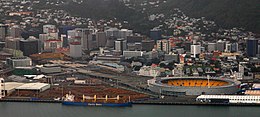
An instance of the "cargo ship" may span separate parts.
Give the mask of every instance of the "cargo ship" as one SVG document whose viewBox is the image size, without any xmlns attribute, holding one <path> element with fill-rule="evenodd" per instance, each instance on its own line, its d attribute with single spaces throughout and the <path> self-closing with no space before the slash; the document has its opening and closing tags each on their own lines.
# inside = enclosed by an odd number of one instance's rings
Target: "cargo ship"
<svg viewBox="0 0 260 117">
<path fill-rule="evenodd" d="M 108 98 L 108 97 L 106 94 L 105 98 L 97 98 L 97 97 L 95 94 L 94 97 L 87 96 L 83 95 L 81 101 L 75 101 L 75 96 L 71 94 L 66 94 L 66 95 L 63 100 L 62 103 L 64 105 L 81 106 L 96 106 L 113 107 L 131 107 L 132 105 L 132 101 L 131 103 L 130 98 L 129 96 L 129 101 L 125 102 L 120 101 L 120 99 L 119 95 L 116 97 L 112 98 Z M 104 102 L 99 102 L 96 100 L 101 100 Z M 113 102 L 112 102 L 108 100 L 113 100 Z"/>
</svg>

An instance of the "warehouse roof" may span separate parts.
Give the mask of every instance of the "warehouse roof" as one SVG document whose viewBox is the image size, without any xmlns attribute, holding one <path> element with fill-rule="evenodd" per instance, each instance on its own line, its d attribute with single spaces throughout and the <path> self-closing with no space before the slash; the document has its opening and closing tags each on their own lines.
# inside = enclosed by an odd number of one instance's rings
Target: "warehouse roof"
<svg viewBox="0 0 260 117">
<path fill-rule="evenodd" d="M 6 82 L 5 84 L 5 88 L 4 86 L 5 90 L 12 90 L 22 85 L 24 85 L 24 83 L 12 82 Z"/>
<path fill-rule="evenodd" d="M 21 90 L 40 90 L 45 87 L 48 86 L 49 86 L 49 84 L 43 83 L 27 83 L 23 85 L 16 88 L 16 89 Z"/>
</svg>

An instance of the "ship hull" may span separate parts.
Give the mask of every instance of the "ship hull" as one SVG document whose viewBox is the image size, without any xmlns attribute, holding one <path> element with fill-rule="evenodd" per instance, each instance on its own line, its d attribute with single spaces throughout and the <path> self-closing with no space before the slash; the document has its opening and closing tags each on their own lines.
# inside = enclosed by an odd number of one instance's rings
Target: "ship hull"
<svg viewBox="0 0 260 117">
<path fill-rule="evenodd" d="M 79 106 L 98 106 L 113 107 L 128 107 L 132 106 L 132 103 L 131 102 L 123 103 L 96 103 L 92 102 L 94 103 L 88 102 L 75 102 L 63 101 L 62 104 L 64 105 Z"/>
</svg>

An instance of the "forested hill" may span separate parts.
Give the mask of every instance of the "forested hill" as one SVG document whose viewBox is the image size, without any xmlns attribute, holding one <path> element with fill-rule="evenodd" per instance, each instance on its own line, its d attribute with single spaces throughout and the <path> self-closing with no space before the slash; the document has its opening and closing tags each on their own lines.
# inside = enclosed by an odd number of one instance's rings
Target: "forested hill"
<svg viewBox="0 0 260 117">
<path fill-rule="evenodd" d="M 181 10 L 190 17 L 205 17 L 206 19 L 215 21 L 219 26 L 227 28 L 236 27 L 240 27 L 244 28 L 249 31 L 260 33 L 260 0 L 82 0 L 83 2 L 79 4 L 73 2 L 69 2 L 69 3 L 59 7 L 66 10 L 73 14 L 78 15 L 83 17 L 100 18 L 111 18 L 115 17 L 119 20 L 126 20 L 130 22 L 134 28 L 139 28 L 135 26 L 140 26 L 141 30 L 146 30 L 149 28 L 151 28 L 154 22 L 149 24 L 147 17 L 154 13 L 161 13 L 166 16 L 170 16 L 172 9 L 177 8 Z M 159 6 L 154 7 L 151 3 L 152 1 Z M 146 5 L 142 5 L 140 4 L 146 3 Z M 73 1 L 71 0 L 64 0 L 67 1 Z M 122 1 L 128 1 L 123 3 Z M 139 25 L 142 24 L 142 26 Z"/>
<path fill-rule="evenodd" d="M 230 27 L 237 26 L 246 28 L 248 30 L 254 31 L 260 33 L 260 0 L 167 0 L 167 4 L 162 4 L 164 5 L 160 6 L 159 10 L 165 9 L 173 7 L 178 7 L 188 15 L 192 17 L 205 17 L 208 19 L 216 21 L 216 23 L 222 26 L 226 27 Z"/>
</svg>

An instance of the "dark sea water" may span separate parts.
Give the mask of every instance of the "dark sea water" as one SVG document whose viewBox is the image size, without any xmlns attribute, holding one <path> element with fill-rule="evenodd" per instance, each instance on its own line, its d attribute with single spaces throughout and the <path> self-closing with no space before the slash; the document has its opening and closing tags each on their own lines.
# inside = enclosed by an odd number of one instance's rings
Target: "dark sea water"
<svg viewBox="0 0 260 117">
<path fill-rule="evenodd" d="M 109 107 L 97 107 L 65 106 L 60 104 L 46 103 L 27 103 L 5 102 L 0 102 L 0 117 L 260 117 L 260 107 L 239 107 L 217 106 L 188 106 L 166 105 L 133 105 L 133 107 L 125 107 L 121 108 Z"/>
</svg>

